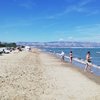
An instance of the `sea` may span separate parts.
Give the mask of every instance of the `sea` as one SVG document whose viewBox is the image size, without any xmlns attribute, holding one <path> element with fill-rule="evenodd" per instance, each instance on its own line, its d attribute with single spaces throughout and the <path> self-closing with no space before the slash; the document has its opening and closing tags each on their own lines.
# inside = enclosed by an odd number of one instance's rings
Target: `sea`
<svg viewBox="0 0 100 100">
<path fill-rule="evenodd" d="M 68 58 L 69 56 L 70 51 L 74 52 L 73 53 L 73 55 L 74 61 L 73 59 L 73 64 L 83 69 L 85 67 L 85 61 L 87 52 L 90 51 L 91 59 L 93 66 L 92 68 L 94 73 L 95 73 L 95 74 L 100 76 L 100 48 L 80 48 L 82 47 L 78 48 L 80 47 L 77 47 L 73 48 L 44 48 L 43 50 L 50 53 L 55 55 L 58 54 L 59 54 L 63 51 Z M 69 60 L 67 57 L 66 60 L 67 61 L 69 62 Z M 84 63 L 82 63 L 83 61 Z"/>
</svg>

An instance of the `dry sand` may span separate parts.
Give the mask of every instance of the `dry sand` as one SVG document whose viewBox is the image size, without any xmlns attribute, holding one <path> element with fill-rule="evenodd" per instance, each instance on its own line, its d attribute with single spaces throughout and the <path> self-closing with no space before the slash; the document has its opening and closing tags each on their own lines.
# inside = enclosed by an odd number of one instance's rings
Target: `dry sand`
<svg viewBox="0 0 100 100">
<path fill-rule="evenodd" d="M 70 64 L 68 63 L 62 62 L 54 56 L 36 50 L 35 48 L 32 52 L 28 52 L 24 51 L 19 53 L 9 54 L 1 56 L 0 57 L 0 100 L 100 100 L 100 78 L 99 76 L 95 76 L 89 73 L 84 72 L 81 70 L 76 68 Z"/>
</svg>

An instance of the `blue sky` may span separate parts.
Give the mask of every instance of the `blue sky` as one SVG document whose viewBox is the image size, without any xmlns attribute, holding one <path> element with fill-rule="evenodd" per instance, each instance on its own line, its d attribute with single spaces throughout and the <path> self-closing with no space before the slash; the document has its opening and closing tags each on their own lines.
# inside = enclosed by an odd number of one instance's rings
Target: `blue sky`
<svg viewBox="0 0 100 100">
<path fill-rule="evenodd" d="M 55 41 L 63 41 L 61 40 L 68 41 L 83 41 L 96 42 L 100 42 L 100 0 L 0 0 L 0 41 L 7 42 L 27 41 L 31 42 L 35 41 L 36 42 Z"/>
</svg>

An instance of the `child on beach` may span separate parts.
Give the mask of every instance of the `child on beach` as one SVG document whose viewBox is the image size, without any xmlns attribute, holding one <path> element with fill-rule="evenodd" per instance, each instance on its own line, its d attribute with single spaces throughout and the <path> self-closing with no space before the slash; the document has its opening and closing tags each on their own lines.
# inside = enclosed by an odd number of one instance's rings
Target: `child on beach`
<svg viewBox="0 0 100 100">
<path fill-rule="evenodd" d="M 70 63 L 72 63 L 72 61 L 73 55 L 71 50 L 69 55 L 70 59 Z"/>
<path fill-rule="evenodd" d="M 90 51 L 88 51 L 86 55 L 86 65 L 84 71 L 88 71 L 93 72 L 91 69 L 91 62 Z"/>
</svg>

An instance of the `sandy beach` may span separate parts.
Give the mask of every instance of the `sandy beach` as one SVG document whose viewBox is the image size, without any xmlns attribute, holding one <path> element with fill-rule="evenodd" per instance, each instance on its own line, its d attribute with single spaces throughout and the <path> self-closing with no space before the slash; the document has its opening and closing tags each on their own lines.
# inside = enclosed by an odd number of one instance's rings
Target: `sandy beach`
<svg viewBox="0 0 100 100">
<path fill-rule="evenodd" d="M 69 63 L 63 62 L 55 57 L 49 54 L 44 53 L 34 48 L 32 52 L 24 51 L 17 53 L 8 54 L 0 56 L 0 100 L 100 100 L 100 76 L 96 76 L 90 73 L 85 72 L 82 70 L 74 66 Z"/>
</svg>

